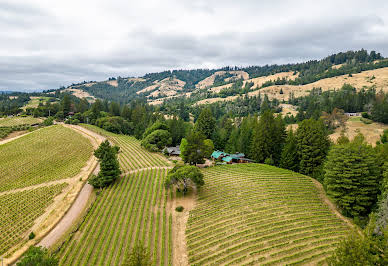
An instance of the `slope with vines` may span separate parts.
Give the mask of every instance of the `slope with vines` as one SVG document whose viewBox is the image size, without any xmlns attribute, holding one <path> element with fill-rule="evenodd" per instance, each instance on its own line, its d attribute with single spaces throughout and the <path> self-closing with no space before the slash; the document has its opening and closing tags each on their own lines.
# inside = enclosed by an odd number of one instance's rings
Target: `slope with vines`
<svg viewBox="0 0 388 266">
<path fill-rule="evenodd" d="M 206 184 L 200 192 L 196 208 L 191 211 L 186 232 L 190 265 L 227 265 L 231 264 L 254 265 L 281 265 L 315 263 L 322 262 L 333 250 L 337 244 L 350 230 L 344 222 L 332 213 L 328 206 L 320 199 L 318 190 L 310 178 L 293 172 L 266 165 L 252 164 L 221 166 L 204 170 Z"/>
</svg>

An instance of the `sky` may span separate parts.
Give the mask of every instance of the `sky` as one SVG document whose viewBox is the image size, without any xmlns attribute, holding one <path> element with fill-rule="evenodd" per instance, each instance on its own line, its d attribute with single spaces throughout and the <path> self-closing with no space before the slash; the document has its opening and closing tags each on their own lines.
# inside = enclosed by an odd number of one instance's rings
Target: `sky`
<svg viewBox="0 0 388 266">
<path fill-rule="evenodd" d="M 324 1 L 234 0 L 188 0 L 138 1 L 112 0 L 106 1 L 92 0 L 0 0 L 0 90 L 36 91 L 46 89 L 54 89 L 83 81 L 104 80 L 110 77 L 140 76 L 148 73 L 173 69 L 216 68 L 226 66 L 240 66 L 274 64 L 301 62 L 313 59 L 319 59 L 337 52 L 362 49 L 375 50 L 388 57 L 388 1 L 334 1 L 328 0 Z"/>
</svg>

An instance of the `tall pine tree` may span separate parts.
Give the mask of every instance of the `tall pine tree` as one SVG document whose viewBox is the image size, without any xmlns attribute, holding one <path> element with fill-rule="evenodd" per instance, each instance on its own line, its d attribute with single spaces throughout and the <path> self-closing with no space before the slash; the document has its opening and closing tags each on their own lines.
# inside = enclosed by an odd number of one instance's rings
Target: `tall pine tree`
<svg viewBox="0 0 388 266">
<path fill-rule="evenodd" d="M 290 129 L 287 136 L 285 145 L 283 150 L 281 154 L 281 159 L 279 165 L 282 168 L 288 169 L 297 172 L 299 168 L 299 162 L 296 139 L 294 133 L 292 129 Z"/>
<path fill-rule="evenodd" d="M 375 152 L 371 146 L 355 139 L 353 142 L 333 146 L 330 151 L 324 167 L 325 172 L 324 179 L 324 183 L 328 194 L 348 216 L 357 217 L 367 215 L 377 200 L 377 196 L 379 192 L 380 175 Z"/>
</svg>

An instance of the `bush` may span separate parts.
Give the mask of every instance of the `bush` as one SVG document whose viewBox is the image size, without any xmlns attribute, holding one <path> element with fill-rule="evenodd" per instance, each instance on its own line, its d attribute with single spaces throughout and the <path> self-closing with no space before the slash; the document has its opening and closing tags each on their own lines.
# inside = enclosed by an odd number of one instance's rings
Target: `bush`
<svg viewBox="0 0 388 266">
<path fill-rule="evenodd" d="M 36 238 L 35 237 L 34 231 L 33 233 L 32 231 L 29 235 L 29 240 Z"/>
<path fill-rule="evenodd" d="M 370 117 L 370 115 L 366 112 L 362 112 L 362 114 L 361 114 L 363 118 L 365 118 L 369 119 Z"/>
<path fill-rule="evenodd" d="M 179 206 L 174 209 L 178 212 L 182 212 L 184 209 L 184 207 L 183 206 Z"/>
<path fill-rule="evenodd" d="M 23 257 L 20 260 L 16 265 L 19 266 L 29 266 L 33 265 L 50 266 L 54 266 L 58 265 L 58 260 L 56 257 L 49 253 L 47 249 L 42 247 L 30 246 L 28 250 L 24 253 Z"/>
<path fill-rule="evenodd" d="M 54 117 L 48 117 L 48 118 L 44 120 L 43 124 L 44 126 L 48 126 L 53 125 Z"/>
</svg>

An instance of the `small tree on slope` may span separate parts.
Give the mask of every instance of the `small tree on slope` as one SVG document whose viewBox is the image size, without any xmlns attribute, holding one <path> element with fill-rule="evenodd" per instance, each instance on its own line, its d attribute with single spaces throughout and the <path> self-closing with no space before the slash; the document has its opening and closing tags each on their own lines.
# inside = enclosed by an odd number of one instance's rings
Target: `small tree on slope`
<svg viewBox="0 0 388 266">
<path fill-rule="evenodd" d="M 108 186 L 112 183 L 119 177 L 121 173 L 117 156 L 120 147 L 116 146 L 112 147 L 107 139 L 102 143 L 97 150 L 95 150 L 94 154 L 98 159 L 100 163 L 100 171 L 98 175 L 93 177 L 89 179 L 89 184 L 96 188 L 100 188 Z"/>
</svg>

